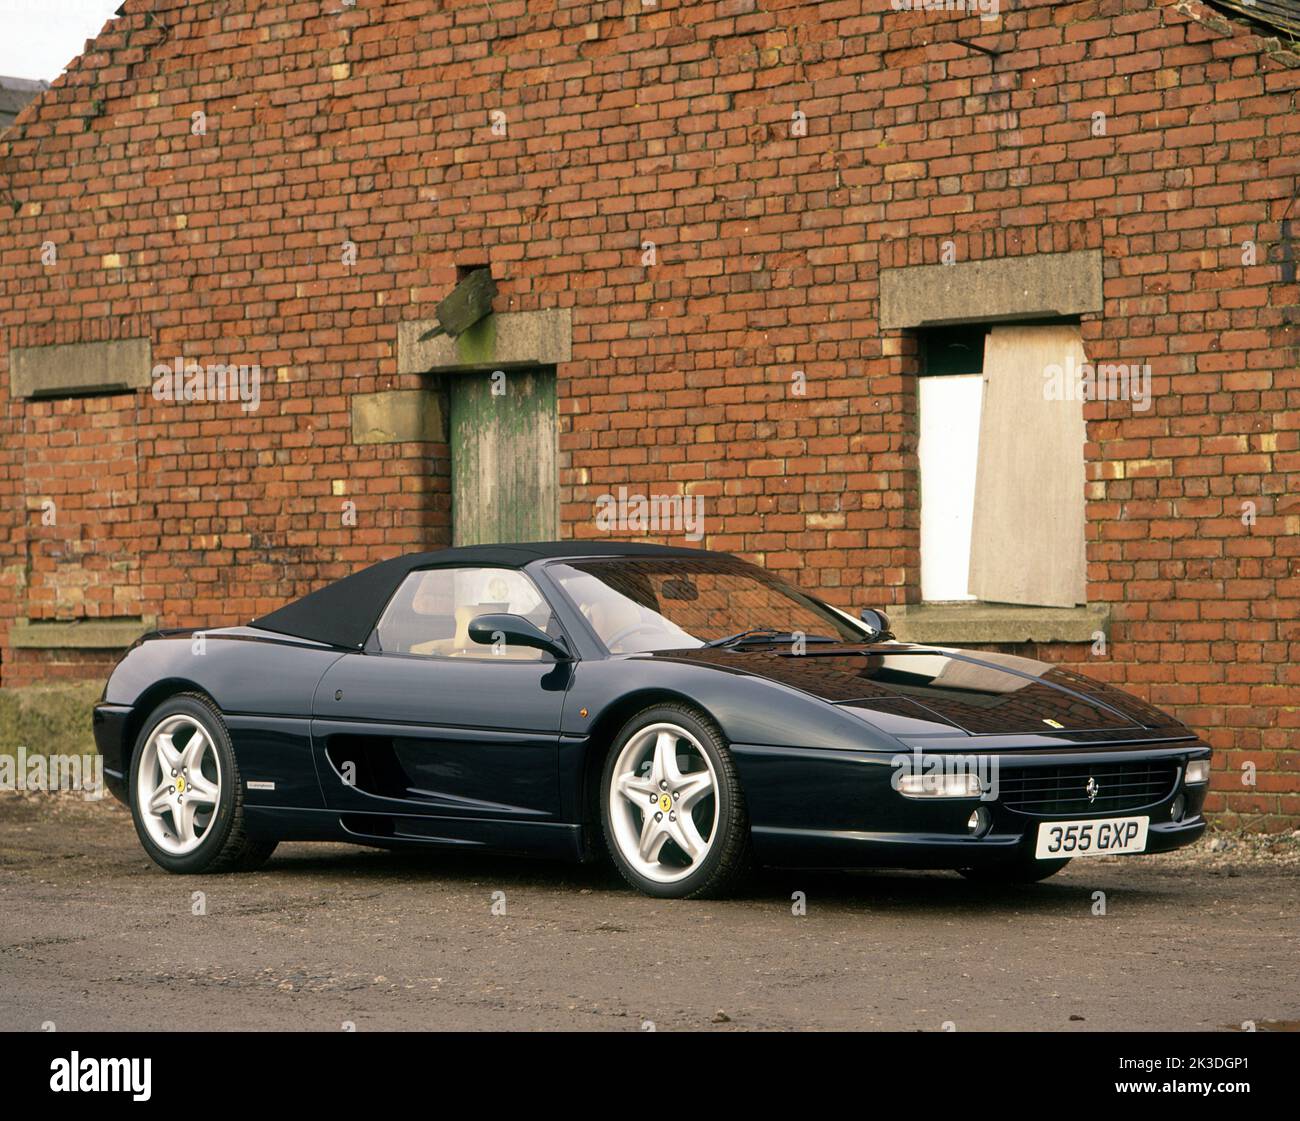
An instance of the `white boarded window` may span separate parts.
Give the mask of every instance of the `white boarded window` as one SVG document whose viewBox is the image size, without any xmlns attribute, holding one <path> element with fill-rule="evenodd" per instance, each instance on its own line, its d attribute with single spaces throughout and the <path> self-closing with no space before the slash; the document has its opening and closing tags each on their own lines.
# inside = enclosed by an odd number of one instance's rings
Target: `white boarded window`
<svg viewBox="0 0 1300 1121">
<path fill-rule="evenodd" d="M 922 598 L 931 602 L 974 599 L 967 591 L 981 410 L 984 380 L 980 373 L 944 375 L 929 375 L 919 378 L 919 444 L 921 508 L 921 570 Z"/>
<path fill-rule="evenodd" d="M 1071 362 L 1077 367 L 1086 361 L 1078 326 L 1065 324 L 1027 326 L 972 326 L 929 330 L 920 336 L 922 372 L 918 385 L 922 599 L 926 601 L 974 600 L 1021 605 L 1071 607 L 1086 601 L 1084 530 L 1084 422 L 1078 397 L 1048 398 L 1044 370 Z"/>
<path fill-rule="evenodd" d="M 1086 601 L 1084 421 L 1081 401 L 1073 395 L 1050 400 L 1044 373 L 1054 366 L 1077 369 L 1087 362 L 1078 326 L 1058 325 L 993 327 L 986 340 L 984 360 L 985 393 L 980 425 L 979 452 L 971 549 L 970 590 L 979 600 L 1026 605 L 1071 607 Z"/>
</svg>

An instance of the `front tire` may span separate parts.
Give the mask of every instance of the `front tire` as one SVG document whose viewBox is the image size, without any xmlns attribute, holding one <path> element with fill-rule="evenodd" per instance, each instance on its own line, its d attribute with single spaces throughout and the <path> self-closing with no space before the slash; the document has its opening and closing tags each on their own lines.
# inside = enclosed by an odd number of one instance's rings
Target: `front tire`
<svg viewBox="0 0 1300 1121">
<path fill-rule="evenodd" d="M 702 898 L 727 894 L 745 877 L 752 865 L 750 830 L 743 794 L 734 761 L 719 731 L 703 713 L 681 703 L 649 707 L 632 718 L 620 731 L 606 760 L 601 785 L 601 813 L 608 850 L 623 877 L 642 893 L 661 898 Z"/>
<path fill-rule="evenodd" d="M 170 697 L 148 715 L 132 753 L 130 769 L 130 803 L 137 834 L 147 854 L 161 867 L 170 872 L 184 874 L 250 870 L 263 864 L 276 847 L 276 842 L 251 839 L 247 834 L 243 808 L 243 785 L 226 726 L 218 709 L 204 694 L 188 693 Z"/>
</svg>

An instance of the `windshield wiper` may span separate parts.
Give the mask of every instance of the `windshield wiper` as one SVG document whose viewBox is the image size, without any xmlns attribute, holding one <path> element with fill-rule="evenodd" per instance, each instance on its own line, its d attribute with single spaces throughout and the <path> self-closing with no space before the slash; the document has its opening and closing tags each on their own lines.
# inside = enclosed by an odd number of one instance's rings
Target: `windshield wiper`
<svg viewBox="0 0 1300 1121">
<path fill-rule="evenodd" d="M 704 648 L 720 647 L 750 641 L 759 641 L 774 642 L 779 640 L 794 642 L 794 632 L 784 631 L 769 627 L 756 627 L 704 643 Z M 840 640 L 831 637 L 816 635 L 804 635 L 804 642 L 828 642 L 833 643 Z"/>
<path fill-rule="evenodd" d="M 734 634 L 703 643 L 704 648 L 709 648 L 727 645 L 747 638 L 761 636 L 775 637 L 783 633 L 776 629 L 768 627 L 761 627 L 743 630 Z"/>
</svg>

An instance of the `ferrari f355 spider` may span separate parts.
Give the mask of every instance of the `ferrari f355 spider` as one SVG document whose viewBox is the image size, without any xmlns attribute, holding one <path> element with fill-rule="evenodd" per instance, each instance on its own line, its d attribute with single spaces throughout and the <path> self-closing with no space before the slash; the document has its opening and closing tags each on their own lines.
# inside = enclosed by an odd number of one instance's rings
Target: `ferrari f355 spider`
<svg viewBox="0 0 1300 1121">
<path fill-rule="evenodd" d="M 1211 750 L 1179 721 L 1112 687 L 1039 661 L 896 642 L 883 612 L 866 609 L 859 619 L 737 558 L 700 549 L 577 542 L 465 547 L 399 557 L 361 570 L 243 626 L 154 632 L 141 638 L 118 663 L 94 712 L 94 731 L 111 790 L 130 806 L 141 844 L 158 865 L 177 873 L 247 869 L 263 863 L 280 841 L 325 840 L 588 860 L 609 856 L 630 884 L 652 896 L 687 897 L 725 893 L 753 866 L 844 869 L 873 866 L 953 869 L 984 880 L 1038 881 L 1077 857 L 1160 852 L 1200 836 Z"/>
</svg>

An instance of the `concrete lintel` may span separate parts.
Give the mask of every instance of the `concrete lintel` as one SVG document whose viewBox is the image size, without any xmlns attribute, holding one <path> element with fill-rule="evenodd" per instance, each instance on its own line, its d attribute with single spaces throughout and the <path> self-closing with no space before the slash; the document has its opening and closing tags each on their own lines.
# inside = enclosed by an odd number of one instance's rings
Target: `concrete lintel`
<svg viewBox="0 0 1300 1121">
<path fill-rule="evenodd" d="M 446 435 L 438 395 L 429 389 L 383 391 L 371 394 L 353 395 L 351 402 L 352 443 L 357 444 L 379 444 L 446 440 Z"/>
<path fill-rule="evenodd" d="M 45 397 L 116 391 L 127 392 L 149 386 L 152 381 L 151 342 L 147 337 L 98 342 L 58 344 L 32 347 L 15 347 L 10 351 L 11 398 Z"/>
<path fill-rule="evenodd" d="M 887 269 L 880 272 L 880 328 L 886 330 L 974 322 L 988 322 L 1079 315 L 1102 311 L 1102 255 L 1100 249 L 1053 254 L 1041 254 L 960 263 Z"/>
<path fill-rule="evenodd" d="M 903 641 L 936 645 L 983 645 L 1008 643 L 1093 642 L 1097 633 L 1109 634 L 1110 609 L 1103 605 L 1068 608 L 1031 607 L 974 602 L 970 603 L 933 603 L 889 607 L 887 611 L 896 637 Z"/>
<path fill-rule="evenodd" d="M 561 364 L 571 360 L 572 334 L 571 308 L 538 311 L 493 313 L 455 339 L 442 335 L 420 343 L 420 336 L 438 324 L 435 319 L 405 321 L 398 325 L 398 372 L 403 373 L 477 371 L 487 369 Z"/>
<path fill-rule="evenodd" d="M 51 622 L 20 619 L 13 623 L 9 632 L 9 645 L 14 648 L 33 649 L 125 649 L 143 634 L 156 628 L 156 616 L 147 616 L 133 619 L 85 619 L 73 622 Z"/>
</svg>

